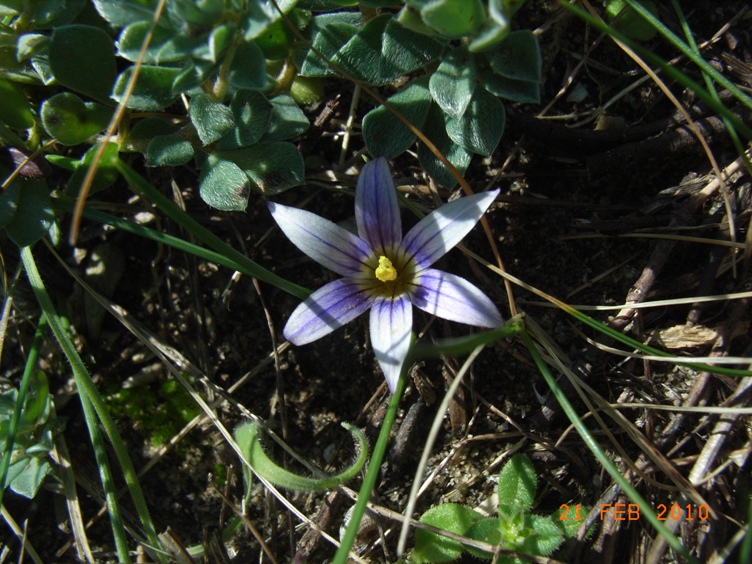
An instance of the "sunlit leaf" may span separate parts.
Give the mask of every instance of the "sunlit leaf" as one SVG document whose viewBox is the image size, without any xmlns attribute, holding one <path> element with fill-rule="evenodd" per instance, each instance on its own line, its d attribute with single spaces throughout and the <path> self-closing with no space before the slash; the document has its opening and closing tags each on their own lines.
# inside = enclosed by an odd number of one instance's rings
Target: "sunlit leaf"
<svg viewBox="0 0 752 564">
<path fill-rule="evenodd" d="M 421 10 L 421 16 L 425 23 L 445 36 L 451 38 L 458 38 L 476 34 L 485 23 L 486 19 L 485 8 L 480 0 L 436 0 L 425 5 Z"/>
<path fill-rule="evenodd" d="M 147 111 L 161 110 L 170 105 L 176 96 L 173 91 L 173 82 L 181 74 L 182 70 L 177 68 L 147 65 L 142 65 L 134 90 L 126 105 L 132 109 Z M 128 84 L 133 72 L 133 67 L 128 67 L 118 78 L 114 89 L 113 98 L 119 102 L 123 100 Z"/>
<path fill-rule="evenodd" d="M 210 155 L 203 165 L 200 180 L 200 196 L 207 204 L 215 208 L 226 211 L 244 211 L 248 202 L 250 181 L 244 172 L 236 164 L 217 155 Z"/>
<path fill-rule="evenodd" d="M 234 94 L 230 104 L 230 109 L 236 126 L 224 136 L 218 143 L 219 147 L 223 149 L 234 149 L 249 146 L 259 141 L 268 127 L 272 114 L 272 105 L 261 92 L 249 90 L 239 90 Z"/>
<path fill-rule="evenodd" d="M 200 93 L 192 98 L 189 113 L 192 122 L 203 144 L 207 145 L 216 141 L 235 126 L 232 112 L 230 108 L 214 100 L 207 93 Z"/>
<path fill-rule="evenodd" d="M 272 112 L 268 127 L 261 140 L 262 142 L 279 141 L 290 139 L 304 133 L 308 128 L 310 124 L 306 116 L 293 99 L 293 98 L 287 95 L 280 95 L 270 100 L 272 107 Z"/>
<path fill-rule="evenodd" d="M 478 81 L 474 58 L 466 50 L 459 48 L 450 52 L 431 76 L 430 81 L 430 90 L 433 98 L 443 111 L 453 118 L 458 118 L 462 116 L 470 102 Z"/>
<path fill-rule="evenodd" d="M 235 88 L 262 89 L 267 85 L 266 68 L 266 61 L 263 53 L 259 47 L 254 43 L 242 43 L 237 49 L 233 58 L 229 73 L 229 81 Z"/>
<path fill-rule="evenodd" d="M 521 511 L 529 511 L 535 497 L 537 476 L 535 469 L 528 457 L 523 454 L 518 454 L 511 458 L 504 466 L 499 474 L 498 495 L 499 513 L 501 517 L 515 515 Z"/>
<path fill-rule="evenodd" d="M 67 92 L 54 95 L 43 103 L 41 109 L 42 124 L 48 134 L 58 142 L 64 145 L 76 145 L 105 129 L 111 119 L 113 109 L 94 102 L 84 102 L 75 94 Z"/>
<path fill-rule="evenodd" d="M 423 529 L 418 528 L 415 532 L 415 548 L 412 555 L 412 560 L 415 564 L 434 562 L 451 562 L 461 555 L 463 548 L 459 542 Z M 483 518 L 481 514 L 460 504 L 448 503 L 439 505 L 425 512 L 420 518 L 420 522 L 457 534 L 463 535 L 475 522 Z"/>
</svg>

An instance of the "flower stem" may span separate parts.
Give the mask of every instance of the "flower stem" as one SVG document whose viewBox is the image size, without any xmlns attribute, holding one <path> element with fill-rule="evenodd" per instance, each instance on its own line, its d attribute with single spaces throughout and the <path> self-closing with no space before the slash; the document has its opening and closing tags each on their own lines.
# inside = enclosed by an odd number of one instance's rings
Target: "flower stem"
<svg viewBox="0 0 752 564">
<path fill-rule="evenodd" d="M 404 364 L 396 389 L 390 400 L 387 412 L 382 423 L 382 427 L 373 451 L 363 483 L 358 494 L 358 498 L 341 544 L 333 560 L 333 564 L 346 564 L 349 552 L 356 538 L 361 521 L 365 513 L 368 502 L 374 489 L 385 454 L 389 440 L 391 429 L 395 421 L 401 399 L 406 386 L 408 369 L 411 365 L 410 359 L 412 355 L 408 352 L 408 358 Z"/>
</svg>

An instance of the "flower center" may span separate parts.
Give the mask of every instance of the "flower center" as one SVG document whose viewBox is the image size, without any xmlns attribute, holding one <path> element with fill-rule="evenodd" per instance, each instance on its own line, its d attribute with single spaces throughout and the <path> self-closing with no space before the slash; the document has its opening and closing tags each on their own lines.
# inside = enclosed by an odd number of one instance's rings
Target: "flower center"
<svg viewBox="0 0 752 564">
<path fill-rule="evenodd" d="M 380 281 L 385 282 L 394 281 L 397 277 L 398 274 L 389 258 L 381 255 L 378 260 L 378 266 L 375 270 L 375 275 Z"/>
</svg>

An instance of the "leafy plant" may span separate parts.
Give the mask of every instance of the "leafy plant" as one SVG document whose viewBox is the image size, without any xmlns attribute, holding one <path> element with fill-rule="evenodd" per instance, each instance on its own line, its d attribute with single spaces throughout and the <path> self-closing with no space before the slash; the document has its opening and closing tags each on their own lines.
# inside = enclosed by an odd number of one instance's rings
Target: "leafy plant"
<svg viewBox="0 0 752 564">
<path fill-rule="evenodd" d="M 563 520 L 559 512 L 546 516 L 534 515 L 531 511 L 536 491 L 536 474 L 533 465 L 523 453 L 510 459 L 500 471 L 497 491 L 498 497 L 498 517 L 486 518 L 481 514 L 467 507 L 452 503 L 442 504 L 427 511 L 420 518 L 420 522 L 475 540 L 480 541 L 506 549 L 538 556 L 548 556 L 577 531 L 581 523 L 577 520 Z M 416 529 L 415 546 L 411 561 L 418 563 L 453 561 L 466 551 L 480 558 L 491 559 L 494 555 L 423 529 Z M 518 558 L 501 555 L 497 561 L 510 564 L 523 562 Z"/>
<path fill-rule="evenodd" d="M 387 100 L 388 104 L 428 138 L 461 173 L 466 170 L 474 154 L 488 156 L 495 150 L 505 129 L 505 109 L 501 98 L 519 102 L 538 102 L 540 98 L 541 60 L 537 39 L 529 30 L 510 32 L 509 19 L 521 2 L 492 0 L 485 5 L 478 0 L 409 0 L 397 14 L 381 14 L 364 23 L 353 13 L 324 14 L 313 17 L 310 30 L 313 49 L 307 52 L 301 66 L 301 76 L 324 77 L 334 75 L 336 69 L 361 82 L 372 85 L 385 85 L 421 69 L 427 72 L 415 77 Z M 416 139 L 416 133 L 385 107 L 380 105 L 363 118 L 363 136 L 369 152 L 375 156 L 396 157 L 412 146 Z M 419 144 L 418 155 L 421 165 L 441 186 L 452 187 L 457 182 L 445 166 L 424 144 Z M 332 63 L 331 67 L 321 60 L 321 53 Z M 435 69 L 426 68 L 441 61 Z"/>
<path fill-rule="evenodd" d="M 47 378 L 42 371 L 33 371 L 27 394 L 23 395 L 16 389 L 11 389 L 0 394 L 0 439 L 4 447 L 3 452 L 10 452 L 9 464 L 4 482 L 12 491 L 29 499 L 35 498 L 46 477 L 53 469 L 49 459 L 49 454 L 53 447 L 54 434 L 60 430 L 60 421 L 52 416 L 52 405 Z M 16 412 L 20 413 L 17 427 L 13 429 L 13 419 Z M 12 448 L 5 450 L 12 443 Z"/>
</svg>

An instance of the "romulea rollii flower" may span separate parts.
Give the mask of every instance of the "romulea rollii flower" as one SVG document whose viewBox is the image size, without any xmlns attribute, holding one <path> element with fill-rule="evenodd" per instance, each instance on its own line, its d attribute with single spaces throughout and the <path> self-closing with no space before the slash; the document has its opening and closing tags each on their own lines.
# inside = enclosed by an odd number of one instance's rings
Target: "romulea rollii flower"
<svg viewBox="0 0 752 564">
<path fill-rule="evenodd" d="M 358 235 L 308 211 L 273 203 L 268 204 L 271 214 L 286 236 L 307 256 L 343 277 L 327 284 L 314 292 L 294 310 L 283 331 L 285 337 L 296 346 L 315 341 L 356 318 L 370 308 L 370 330 L 372 346 L 390 390 L 394 392 L 409 348 L 413 305 L 441 318 L 486 328 L 499 327 L 503 321 L 498 309 L 482 291 L 463 278 L 429 267 L 464 238 L 486 211 L 498 194 L 497 190 L 462 198 L 440 207 L 422 219 L 403 237 L 397 196 L 387 160 L 381 157 L 364 165 L 356 186 L 355 213 Z"/>
</svg>

